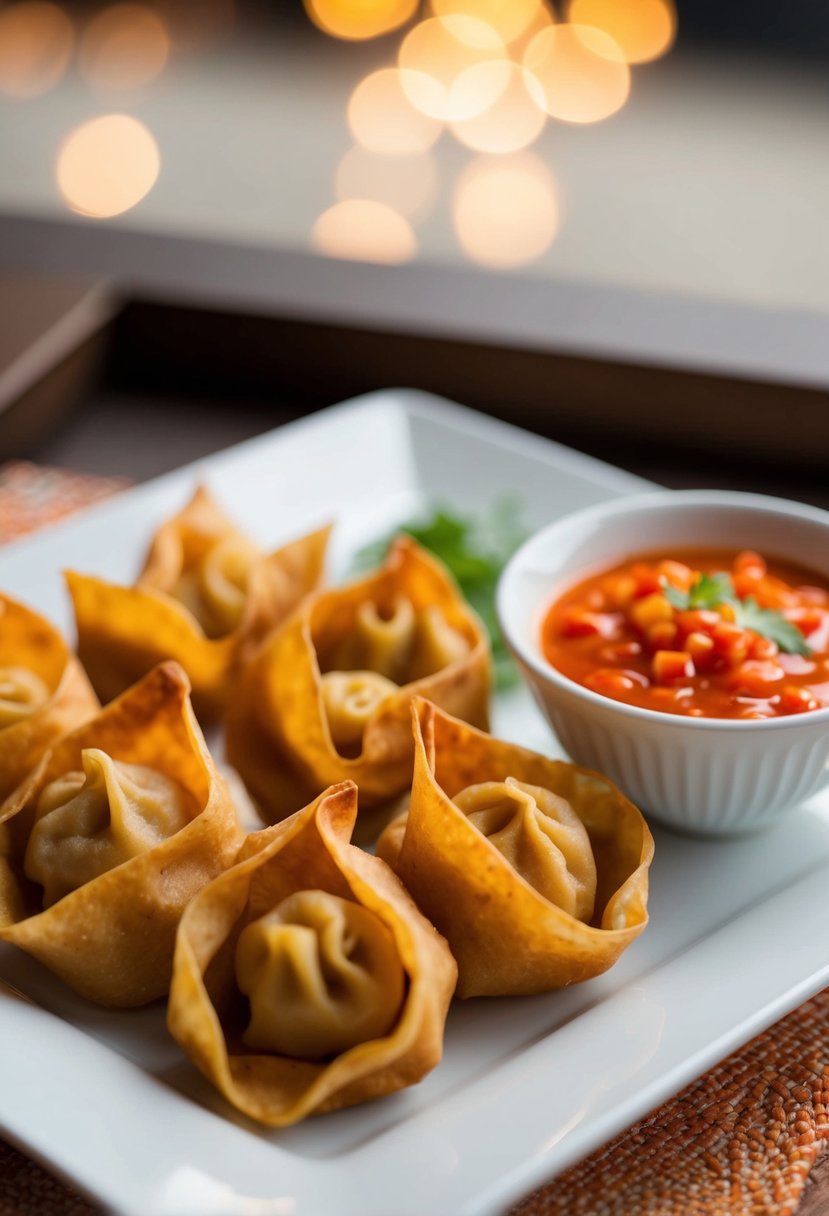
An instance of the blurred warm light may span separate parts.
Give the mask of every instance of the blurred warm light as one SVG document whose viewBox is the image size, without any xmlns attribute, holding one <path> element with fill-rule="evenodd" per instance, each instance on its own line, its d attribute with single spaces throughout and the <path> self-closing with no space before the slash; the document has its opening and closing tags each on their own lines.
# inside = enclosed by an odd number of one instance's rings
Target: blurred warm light
<svg viewBox="0 0 829 1216">
<path fill-rule="evenodd" d="M 502 269 L 526 264 L 539 258 L 552 244 L 559 226 L 560 215 L 554 179 L 542 161 L 532 153 L 525 153 L 507 160 L 478 157 L 469 164 L 458 181 L 453 201 L 453 223 L 459 243 L 470 258 L 489 267 Z"/>
<path fill-rule="evenodd" d="M 523 61 L 530 74 L 530 86 L 538 103 L 553 117 L 573 123 L 589 123 L 601 121 L 621 109 L 627 99 L 630 89 L 630 71 L 613 39 L 602 30 L 585 25 L 560 24 L 541 31 L 528 46 Z"/>
<path fill-rule="evenodd" d="M 306 11 L 313 22 L 326 33 L 335 37 L 348 40 L 370 39 L 386 33 L 402 25 L 413 17 L 418 7 L 419 0 L 303 0 Z"/>
<path fill-rule="evenodd" d="M 439 177 L 435 159 L 428 151 L 408 157 L 391 158 L 356 147 L 349 150 L 342 158 L 336 171 L 335 190 L 338 199 L 368 199 L 385 204 L 410 220 L 422 220 L 434 205 L 438 193 Z"/>
<path fill-rule="evenodd" d="M 479 19 L 487 23 L 505 43 L 509 44 L 519 38 L 530 26 L 544 7 L 542 0 L 431 0 L 432 11 L 439 17 L 462 15 Z"/>
<path fill-rule="evenodd" d="M 381 69 L 366 76 L 356 87 L 350 98 L 347 114 L 349 127 L 355 141 L 370 151 L 389 155 L 402 156 L 426 151 L 435 143 L 443 128 L 442 122 L 421 113 L 413 107 L 402 87 L 400 70 L 395 69 Z"/>
<path fill-rule="evenodd" d="M 56 85 L 64 74 L 73 50 L 74 32 L 71 20 L 62 9 L 55 4 L 39 0 L 27 0 L 0 10 L 0 92 L 17 98 L 26 99 L 41 95 Z"/>
<path fill-rule="evenodd" d="M 536 35 L 553 24 L 553 15 L 547 4 L 539 4 L 530 22 L 518 38 L 514 39 L 510 45 L 510 53 L 515 62 L 521 62 L 524 53 L 528 45 Z"/>
<path fill-rule="evenodd" d="M 503 40 L 492 27 L 476 18 L 460 15 L 425 20 L 411 30 L 402 43 L 399 54 L 402 87 L 414 107 L 428 116 L 446 121 L 458 121 L 472 117 L 490 107 L 509 82 L 509 65 Z M 482 79 L 471 70 L 487 61 L 502 66 Z"/>
<path fill-rule="evenodd" d="M 654 60 L 665 54 L 673 43 L 676 31 L 676 12 L 672 0 L 599 0 L 570 0 L 568 16 L 571 22 L 601 29 L 613 39 L 628 63 L 642 63 Z"/>
<path fill-rule="evenodd" d="M 156 0 L 154 7 L 161 17 L 169 34 L 173 48 L 178 52 L 201 53 L 226 42 L 230 36 L 236 20 L 235 0 Z"/>
<path fill-rule="evenodd" d="M 361 261 L 395 264 L 409 261 L 416 253 L 416 238 L 407 220 L 390 206 L 373 200 L 349 199 L 337 203 L 319 216 L 311 231 L 311 243 L 319 251 L 332 257 Z"/>
<path fill-rule="evenodd" d="M 103 10 L 92 20 L 84 32 L 80 48 L 79 67 L 87 82 L 97 89 L 108 91 L 130 90 L 142 87 L 158 76 L 165 66 L 170 50 L 169 38 L 164 23 L 156 12 L 144 5 L 131 3 L 117 3 Z"/>
<path fill-rule="evenodd" d="M 504 154 L 518 151 L 530 145 L 538 137 L 546 122 L 547 116 L 531 94 L 527 70 L 513 63 L 509 68 L 508 84 L 490 108 L 475 117 L 452 124 L 451 129 L 460 142 L 477 151 L 496 154 Z M 470 70 L 470 79 L 473 73 L 481 74 L 501 69 L 501 64 L 486 63 Z"/>
<path fill-rule="evenodd" d="M 70 134 L 59 151 L 56 168 L 58 186 L 70 209 L 87 216 L 105 218 L 121 214 L 136 205 L 153 187 L 160 171 L 160 156 L 155 140 L 146 127 L 133 117 L 122 114 L 112 114 L 86 122 Z"/>
</svg>

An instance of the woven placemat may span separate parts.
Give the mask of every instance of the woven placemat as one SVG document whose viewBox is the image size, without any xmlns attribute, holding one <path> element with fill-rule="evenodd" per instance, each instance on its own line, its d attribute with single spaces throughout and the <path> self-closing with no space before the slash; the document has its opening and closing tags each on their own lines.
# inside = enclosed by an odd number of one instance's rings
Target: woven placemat
<svg viewBox="0 0 829 1216">
<path fill-rule="evenodd" d="M 9 461 L 0 466 L 0 544 L 8 542 L 64 517 L 76 510 L 106 498 L 131 484 L 128 479 L 119 477 L 105 477 L 36 465 L 25 461 Z"/>
<path fill-rule="evenodd" d="M 33 1161 L 0 1139 L 0 1216 L 99 1216 L 100 1209 L 93 1207 L 82 1197 L 65 1186 Z"/>
<path fill-rule="evenodd" d="M 544 1216 L 566 1212 L 570 1216 L 791 1216 L 799 1206 L 810 1171 L 829 1146 L 829 988 L 748 1043 L 652 1114 L 516 1207 L 513 1216 Z"/>
<path fill-rule="evenodd" d="M 791 1216 L 800 1206 L 812 1169 L 829 1147 L 829 988 L 766 1031 L 629 1130 L 514 1208 L 513 1216 L 737 1216 Z M 7 539 L 121 489 L 127 483 L 17 463 L 0 467 L 0 539 Z M 0 1140 L 0 1216 L 96 1216 L 99 1210 L 17 1150 Z M 829 1214 L 829 1186 L 824 1197 L 809 1216 Z"/>
</svg>

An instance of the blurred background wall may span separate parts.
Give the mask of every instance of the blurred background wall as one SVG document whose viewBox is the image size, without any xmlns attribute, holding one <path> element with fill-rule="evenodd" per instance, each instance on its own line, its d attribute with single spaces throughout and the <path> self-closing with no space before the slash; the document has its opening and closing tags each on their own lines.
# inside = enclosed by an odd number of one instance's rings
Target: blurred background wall
<svg viewBox="0 0 829 1216">
<path fill-rule="evenodd" d="M 236 437 L 241 401 L 252 411 L 249 430 L 362 390 L 402 382 L 437 390 L 680 484 L 703 477 L 774 486 L 822 480 L 829 451 L 829 261 L 824 218 L 829 190 L 829 8 L 816 2 L 724 5 L 704 0 L 390 0 L 160 0 L 132 3 L 13 0 L 0 6 L 0 268 L 6 351 L 0 350 L 0 448 L 62 457 L 60 425 L 69 402 L 123 421 L 130 406 L 143 418 L 169 393 L 206 418 L 205 401 L 234 402 L 233 416 L 217 411 L 216 440 Z"/>
</svg>

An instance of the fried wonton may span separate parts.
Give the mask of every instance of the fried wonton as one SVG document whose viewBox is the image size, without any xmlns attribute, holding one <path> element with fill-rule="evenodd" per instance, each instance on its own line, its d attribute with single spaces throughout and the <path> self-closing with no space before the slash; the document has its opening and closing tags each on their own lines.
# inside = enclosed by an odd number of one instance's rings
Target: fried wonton
<svg viewBox="0 0 829 1216">
<path fill-rule="evenodd" d="M 386 864 L 349 843 L 357 815 L 357 787 L 348 781 L 329 789 L 310 805 L 279 824 L 248 836 L 234 865 L 192 899 L 179 927 L 168 1011 L 168 1028 L 187 1054 L 235 1107 L 267 1126 L 286 1126 L 311 1115 L 378 1098 L 421 1080 L 441 1059 L 444 1024 L 456 977 L 456 966 L 445 942 L 421 914 Z"/>
<path fill-rule="evenodd" d="M 401 536 L 394 544 L 383 567 L 350 585 L 310 596 L 292 618 L 265 644 L 245 673 L 228 713 L 227 754 L 268 820 L 277 821 L 333 783 L 352 778 L 359 785 L 361 808 L 376 807 L 399 795 L 410 784 L 413 752 L 409 709 L 412 696 L 421 693 L 453 713 L 483 728 L 487 725 L 490 664 L 488 643 L 482 624 L 463 599 L 445 567 L 412 540 Z"/>
<path fill-rule="evenodd" d="M 232 802 L 210 756 L 190 705 L 188 679 L 176 663 L 162 664 L 86 724 L 55 743 L 26 781 L 0 807 L 0 936 L 36 957 L 83 997 L 112 1008 L 143 1004 L 165 994 L 169 985 L 176 928 L 184 908 L 194 893 L 232 862 L 243 838 Z"/>
<path fill-rule="evenodd" d="M 604 776 L 487 736 L 419 698 L 413 708 L 416 752 L 409 815 L 389 825 L 378 842 L 378 854 L 390 863 L 422 910 L 448 940 L 459 967 L 458 996 L 533 994 L 591 978 L 608 969 L 647 923 L 648 870 L 653 854 L 653 840 L 641 813 Z"/>
<path fill-rule="evenodd" d="M 266 556 L 225 517 L 207 490 L 200 486 L 189 504 L 157 531 L 136 585 L 128 588 L 70 571 L 66 576 L 77 623 L 79 654 L 101 699 L 110 700 L 164 659 L 178 660 L 190 676 L 194 708 L 204 722 L 222 717 L 235 675 L 267 632 L 280 623 L 320 581 L 330 528 L 318 530 Z"/>
<path fill-rule="evenodd" d="M 37 613 L 8 597 L 0 595 L 0 801 L 6 798 L 30 772 L 50 744 L 57 738 L 94 715 L 99 709 L 98 701 L 80 664 L 55 628 Z"/>
</svg>

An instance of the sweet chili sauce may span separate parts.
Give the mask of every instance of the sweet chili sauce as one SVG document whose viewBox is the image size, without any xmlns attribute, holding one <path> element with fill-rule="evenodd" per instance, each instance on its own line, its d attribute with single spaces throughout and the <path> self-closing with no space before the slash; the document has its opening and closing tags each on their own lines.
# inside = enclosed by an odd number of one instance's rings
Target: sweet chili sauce
<svg viewBox="0 0 829 1216">
<path fill-rule="evenodd" d="M 629 560 L 579 582 L 556 599 L 544 617 L 540 645 L 548 662 L 575 682 L 614 699 L 653 710 L 704 718 L 767 719 L 829 707 L 829 589 L 825 579 L 804 567 L 748 552 L 696 548 L 668 557 L 649 555 Z"/>
</svg>

